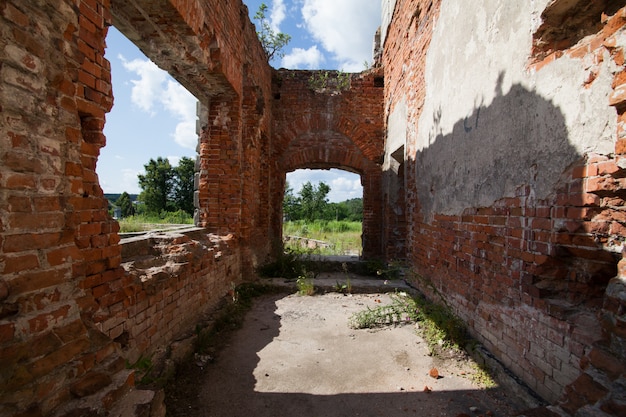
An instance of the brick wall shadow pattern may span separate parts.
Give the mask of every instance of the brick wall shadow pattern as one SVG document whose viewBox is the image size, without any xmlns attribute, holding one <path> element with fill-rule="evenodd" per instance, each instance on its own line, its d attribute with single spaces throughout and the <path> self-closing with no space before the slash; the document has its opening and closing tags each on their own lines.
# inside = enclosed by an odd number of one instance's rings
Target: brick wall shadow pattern
<svg viewBox="0 0 626 417">
<path fill-rule="evenodd" d="M 571 144 L 563 115 L 557 106 L 521 85 L 514 85 L 505 94 L 498 83 L 495 97 L 490 104 L 477 107 L 465 118 L 456 122 L 449 133 L 442 133 L 438 125 L 441 109 L 433 114 L 430 143 L 406 161 L 407 186 L 417 187 L 417 199 L 407 201 L 408 224 L 413 225 L 409 232 L 409 256 L 417 273 L 425 278 L 447 299 L 482 342 L 546 399 L 554 401 L 566 385 L 572 382 L 580 372 L 579 361 L 601 336 L 598 316 L 608 281 L 616 275 L 619 256 L 602 245 L 608 237 L 587 233 L 589 223 L 600 210 L 597 199 L 588 199 L 583 189 L 583 167 L 591 161 Z M 565 356 L 557 361 L 548 353 L 553 346 Z"/>
</svg>

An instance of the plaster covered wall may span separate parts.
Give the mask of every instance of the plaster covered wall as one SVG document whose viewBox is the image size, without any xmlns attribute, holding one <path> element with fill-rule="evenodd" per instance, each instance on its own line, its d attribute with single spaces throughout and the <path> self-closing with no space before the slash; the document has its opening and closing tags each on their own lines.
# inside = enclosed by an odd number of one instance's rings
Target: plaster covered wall
<svg viewBox="0 0 626 417">
<path fill-rule="evenodd" d="M 532 39 L 547 1 L 509 3 L 493 0 L 482 2 L 480 9 L 466 2 L 443 1 L 433 36 L 432 45 L 427 57 L 425 73 L 426 96 L 416 129 L 409 132 L 408 156 L 416 159 L 416 176 L 420 178 L 418 192 L 432 197 L 422 200 L 422 214 L 429 217 L 432 213 L 459 214 L 467 207 L 489 206 L 502 197 L 514 196 L 517 186 L 529 184 L 536 198 L 546 198 L 554 188 L 564 170 L 586 153 L 610 154 L 614 149 L 616 122 L 614 111 L 609 107 L 607 97 L 612 90 L 614 65 L 609 58 L 600 63 L 592 88 L 581 88 L 589 75 L 589 64 L 566 56 L 537 71 L 528 67 L 532 45 Z"/>
<path fill-rule="evenodd" d="M 388 249 L 388 256 L 406 257 L 413 283 L 435 300 L 446 303 L 466 322 L 470 331 L 506 366 L 546 400 L 562 405 L 561 413 L 616 413 L 624 400 L 617 387 L 624 372 L 607 365 L 624 361 L 622 302 L 615 300 L 623 295 L 623 271 L 618 266 L 624 245 L 623 199 L 624 77 L 624 30 L 626 12 L 621 2 L 546 1 L 514 2 L 487 0 L 473 3 L 451 0 L 397 0 L 384 40 L 386 149 L 383 178 L 387 237 L 406 233 L 404 252 L 398 248 Z M 398 150 L 404 141 L 403 160 Z"/>
</svg>

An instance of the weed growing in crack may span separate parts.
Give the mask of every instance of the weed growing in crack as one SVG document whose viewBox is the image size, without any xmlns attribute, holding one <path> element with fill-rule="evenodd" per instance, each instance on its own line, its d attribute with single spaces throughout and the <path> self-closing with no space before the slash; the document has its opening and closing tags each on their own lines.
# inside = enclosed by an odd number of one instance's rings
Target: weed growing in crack
<svg viewBox="0 0 626 417">
<path fill-rule="evenodd" d="M 160 378 L 153 376 L 154 364 L 152 360 L 152 356 L 145 356 L 141 355 L 135 363 L 131 364 L 126 360 L 126 368 L 135 370 L 138 379 L 137 380 L 139 385 L 148 385 L 160 381 Z"/>
<path fill-rule="evenodd" d="M 333 94 L 339 94 L 343 91 L 349 89 L 351 84 L 351 74 L 340 71 L 314 71 L 308 81 L 309 88 L 317 93 L 321 93 L 330 91 Z"/>
<path fill-rule="evenodd" d="M 469 379 L 478 385 L 487 388 L 496 388 L 497 384 L 490 375 L 489 371 L 485 365 L 481 365 L 474 363 L 470 366 L 474 369 L 474 373 L 469 375 Z"/>
<path fill-rule="evenodd" d="M 398 325 L 416 322 L 419 318 L 419 310 L 415 300 L 405 293 L 402 292 L 391 295 L 392 303 L 389 305 L 382 305 L 372 309 L 368 307 L 366 310 L 358 312 L 352 315 L 349 320 L 350 327 L 357 329 L 383 327 L 391 325 Z"/>
<path fill-rule="evenodd" d="M 345 276 L 346 276 L 346 280 L 345 284 L 342 284 L 338 281 L 336 281 L 336 284 L 334 288 L 336 292 L 346 294 L 351 294 L 352 292 L 352 286 L 349 275 L 349 270 L 348 266 L 346 262 L 342 262 L 342 270 Z"/>
<path fill-rule="evenodd" d="M 315 294 L 315 288 L 313 280 L 314 280 L 314 274 L 311 272 L 306 272 L 298 277 L 296 281 L 297 290 L 299 295 L 307 295 L 309 296 Z"/>
<path fill-rule="evenodd" d="M 356 313 L 351 316 L 349 324 L 353 328 L 357 329 L 390 326 L 415 323 L 419 333 L 427 343 L 431 354 L 435 354 L 450 349 L 459 351 L 470 342 L 464 323 L 444 306 L 431 303 L 419 296 L 413 298 L 403 292 L 391 295 L 391 304 L 368 309 Z"/>
<path fill-rule="evenodd" d="M 374 259 L 368 261 L 366 265 L 367 270 L 369 275 L 376 276 L 381 279 L 399 279 L 403 273 L 406 268 L 403 264 L 397 261 L 386 263 L 380 260 Z"/>
</svg>

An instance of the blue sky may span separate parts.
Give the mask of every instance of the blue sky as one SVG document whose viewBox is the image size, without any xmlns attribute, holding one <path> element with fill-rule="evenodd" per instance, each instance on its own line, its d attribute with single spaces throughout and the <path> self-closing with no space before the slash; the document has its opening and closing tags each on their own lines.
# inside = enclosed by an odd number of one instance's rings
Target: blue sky
<svg viewBox="0 0 626 417">
<path fill-rule="evenodd" d="M 196 158 L 196 99 L 166 73 L 150 61 L 127 39 L 112 27 L 107 37 L 106 57 L 111 62 L 114 105 L 107 117 L 104 131 L 108 142 L 101 152 L 97 167 L 100 183 L 105 193 L 139 193 L 137 175 L 143 172 L 143 166 L 152 158 L 167 157 L 174 166 L 182 156 Z M 291 35 L 292 39 L 285 49 L 285 56 L 271 61 L 272 66 L 294 69 L 338 69 L 348 72 L 361 72 L 372 59 L 372 47 L 374 34 L 380 23 L 380 0 L 244 0 L 252 18 L 262 2 L 268 6 L 267 17 L 273 29 Z M 359 175 L 339 170 L 299 170 L 287 175 L 287 180 L 296 193 L 307 180 L 316 183 L 322 180 L 332 188 L 328 200 L 336 202 L 363 196 Z"/>
</svg>

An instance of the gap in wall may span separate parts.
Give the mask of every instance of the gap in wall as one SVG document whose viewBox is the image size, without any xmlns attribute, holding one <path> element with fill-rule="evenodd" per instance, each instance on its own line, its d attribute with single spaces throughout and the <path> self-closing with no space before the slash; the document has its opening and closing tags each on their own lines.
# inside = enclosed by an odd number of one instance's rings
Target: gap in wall
<svg viewBox="0 0 626 417">
<path fill-rule="evenodd" d="M 113 108 L 106 116 L 104 131 L 106 138 L 106 146 L 101 149 L 96 169 L 104 195 L 115 201 L 110 195 L 126 192 L 133 198 L 140 193 L 138 174 L 145 174 L 144 165 L 153 159 L 160 157 L 168 159 L 172 167 L 177 167 L 181 158 L 186 157 L 195 161 L 198 138 L 196 131 L 197 112 L 196 114 L 197 99 L 166 72 L 160 69 L 148 58 L 128 39 L 114 27 L 110 27 L 106 40 L 107 45 L 105 56 L 111 65 L 112 90 L 114 98 Z"/>
<path fill-rule="evenodd" d="M 359 225 L 358 230 L 353 230 L 354 224 L 349 225 L 354 218 L 360 207 L 361 223 L 362 221 L 362 207 L 363 189 L 360 175 L 355 173 L 339 169 L 322 170 L 318 169 L 298 169 L 287 174 L 287 185 L 286 194 L 298 199 L 303 197 L 302 192 L 303 186 L 308 183 L 312 185 L 314 190 L 319 190 L 321 182 L 326 184 L 329 188 L 324 209 L 316 211 L 321 220 L 314 223 L 301 218 L 291 219 L 290 211 L 298 209 L 287 208 L 288 202 L 284 205 L 283 220 L 283 235 L 293 241 L 296 237 L 300 245 L 309 249 L 320 249 L 322 254 L 343 255 L 357 256 L 362 254 L 361 234 L 363 229 Z M 322 242 L 320 248 L 316 248 L 313 240 Z M 325 248 L 326 243 L 332 244 L 332 248 Z"/>
</svg>

